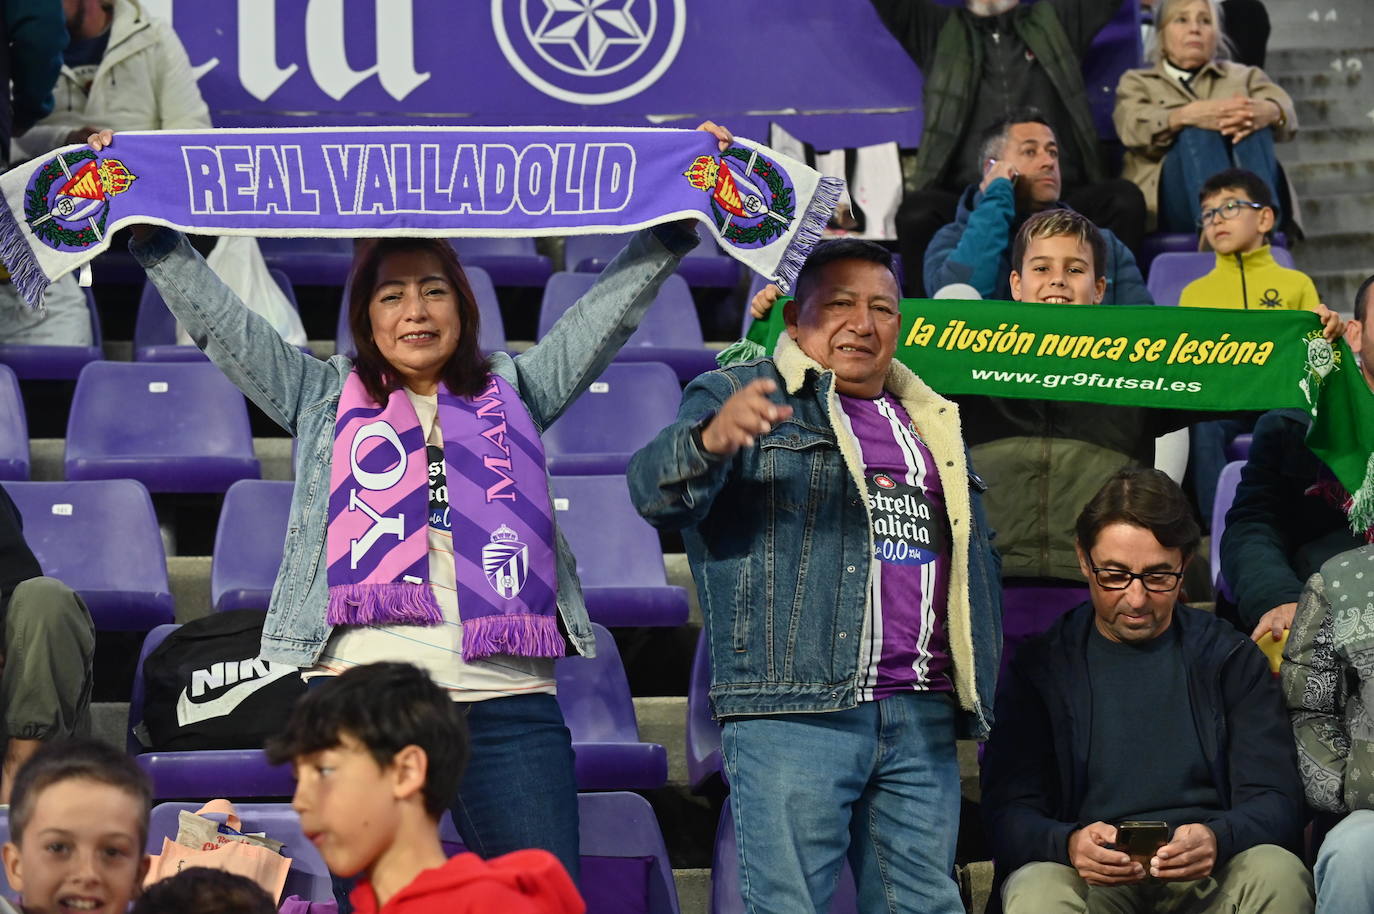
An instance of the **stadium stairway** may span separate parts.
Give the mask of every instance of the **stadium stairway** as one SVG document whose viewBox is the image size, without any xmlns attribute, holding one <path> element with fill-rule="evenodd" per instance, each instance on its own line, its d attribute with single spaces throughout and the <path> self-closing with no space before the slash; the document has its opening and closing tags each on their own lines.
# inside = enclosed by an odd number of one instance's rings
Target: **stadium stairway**
<svg viewBox="0 0 1374 914">
<path fill-rule="evenodd" d="M 1272 0 L 1267 5 L 1273 27 L 1265 70 L 1293 96 L 1301 130 L 1295 141 L 1278 145 L 1278 155 L 1299 198 L 1306 240 L 1293 249 L 1297 267 L 1310 275 L 1327 305 L 1349 316 L 1358 284 L 1374 271 L 1374 225 L 1368 215 L 1374 211 L 1374 5 L 1367 0 Z"/>
</svg>

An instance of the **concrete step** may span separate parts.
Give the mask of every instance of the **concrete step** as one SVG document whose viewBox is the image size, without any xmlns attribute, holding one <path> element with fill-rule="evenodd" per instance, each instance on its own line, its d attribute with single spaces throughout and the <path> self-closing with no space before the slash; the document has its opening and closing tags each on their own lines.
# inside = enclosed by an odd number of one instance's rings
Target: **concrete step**
<svg viewBox="0 0 1374 914">
<path fill-rule="evenodd" d="M 292 480 L 294 475 L 291 459 L 292 451 L 292 439 L 284 437 L 253 438 L 255 455 L 261 463 L 262 478 L 272 480 Z M 65 478 L 63 466 L 65 438 L 31 438 L 30 443 L 31 479 L 35 481 L 60 481 Z"/>
<path fill-rule="evenodd" d="M 1312 129 L 1302 129 L 1293 140 L 1285 144 L 1283 159 L 1285 163 L 1321 162 L 1341 160 L 1374 160 L 1374 118 L 1367 125 L 1343 127 L 1319 127 Z"/>
<path fill-rule="evenodd" d="M 694 869 L 673 869 L 673 875 L 676 886 L 681 914 L 707 914 L 710 906 L 711 884 L 709 869 L 696 868 Z"/>
<path fill-rule="evenodd" d="M 1346 97 L 1368 101 L 1367 88 L 1370 79 L 1374 79 L 1374 71 L 1367 74 L 1362 70 L 1348 70 L 1316 69 L 1290 72 L 1273 78 L 1294 98 L 1324 97 Z"/>
<path fill-rule="evenodd" d="M 1264 72 L 1277 81 L 1293 73 L 1327 71 L 1335 73 L 1358 72 L 1364 67 L 1374 66 L 1374 46 L 1338 43 L 1314 47 L 1297 47 L 1269 48 L 1266 57 Z"/>
<path fill-rule="evenodd" d="M 1374 191 L 1374 160 L 1357 161 L 1339 160 L 1318 162 L 1312 161 L 1289 163 L 1280 151 L 1287 176 L 1297 190 L 1300 200 L 1304 197 L 1337 194 L 1362 194 Z"/>
<path fill-rule="evenodd" d="M 1362 193 L 1327 194 L 1301 197 L 1301 206 L 1304 220 L 1314 226 L 1344 228 L 1357 228 L 1370 225 L 1370 214 L 1374 212 L 1374 190 Z"/>
<path fill-rule="evenodd" d="M 1367 0 L 1321 0 L 1311 3 L 1298 3 L 1289 1 L 1267 3 L 1272 29 L 1270 58 L 1279 50 L 1342 47 L 1366 47 L 1374 44 L 1374 12 Z"/>
<path fill-rule="evenodd" d="M 1310 233 L 1300 247 L 1301 255 L 1295 250 L 1295 261 L 1299 260 L 1311 270 L 1322 272 L 1351 270 L 1368 268 L 1374 272 L 1374 233 L 1366 229 L 1358 231 Z"/>
<path fill-rule="evenodd" d="M 1316 95 L 1294 98 L 1295 110 L 1301 133 L 1309 129 L 1328 127 L 1363 127 L 1374 124 L 1374 100 L 1367 98 L 1363 92 L 1351 92 Z"/>
</svg>

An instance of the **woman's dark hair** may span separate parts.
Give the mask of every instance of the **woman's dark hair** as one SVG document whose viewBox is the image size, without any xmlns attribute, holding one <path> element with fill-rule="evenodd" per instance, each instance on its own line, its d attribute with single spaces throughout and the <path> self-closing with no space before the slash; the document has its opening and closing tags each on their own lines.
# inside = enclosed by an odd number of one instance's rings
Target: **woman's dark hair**
<svg viewBox="0 0 1374 914">
<path fill-rule="evenodd" d="M 189 867 L 170 877 L 154 883 L 143 891 L 130 910 L 130 914 L 270 914 L 275 914 L 277 907 L 272 897 L 248 877 L 206 867 Z"/>
<path fill-rule="evenodd" d="M 1184 493 L 1168 475 L 1154 468 L 1125 467 L 1112 476 L 1083 509 L 1076 522 L 1076 541 L 1085 554 L 1092 552 L 1102 528 L 1114 523 L 1124 523 L 1149 530 L 1160 544 L 1167 548 L 1179 548 L 1185 561 L 1192 556 L 1200 543 L 1201 533 Z"/>
<path fill-rule="evenodd" d="M 385 403 L 390 392 L 402 384 L 393 368 L 381 354 L 375 342 L 370 317 L 370 305 L 382 262 L 392 254 L 418 252 L 431 254 L 437 259 L 446 278 L 455 291 L 460 330 L 457 348 L 443 367 L 441 380 L 451 393 L 461 396 L 474 396 L 480 392 L 489 372 L 489 363 L 479 349 L 480 314 L 470 284 L 454 250 L 447 240 L 435 238 L 384 238 L 365 241 L 357 247 L 349 283 L 347 301 L 349 326 L 357 352 L 353 365 L 369 396 L 379 404 Z"/>
<path fill-rule="evenodd" d="M 448 694 L 415 665 L 397 662 L 378 662 L 354 667 L 319 687 L 312 688 L 297 701 L 282 732 L 266 741 L 265 751 L 271 764 L 281 764 L 321 751 L 341 746 L 345 733 L 360 742 L 380 767 L 389 767 L 398 752 L 409 745 L 417 746 L 427 754 L 427 774 L 423 793 L 425 808 L 436 822 L 455 797 L 469 753 L 466 725 Z"/>
</svg>

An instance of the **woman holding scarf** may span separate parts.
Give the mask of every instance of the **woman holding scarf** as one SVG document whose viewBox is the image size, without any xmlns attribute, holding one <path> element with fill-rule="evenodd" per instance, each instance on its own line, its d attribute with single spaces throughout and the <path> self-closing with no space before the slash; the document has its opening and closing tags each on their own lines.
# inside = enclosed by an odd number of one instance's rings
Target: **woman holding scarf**
<svg viewBox="0 0 1374 914">
<path fill-rule="evenodd" d="M 464 707 L 472 756 L 450 810 L 467 848 L 486 857 L 535 846 L 555 853 L 575 879 L 579 871 L 578 815 L 571 740 L 554 695 L 554 657 L 595 648 L 571 553 L 556 530 L 540 434 L 597 378 L 635 329 L 663 281 L 697 242 L 694 221 L 641 230 L 542 341 L 516 357 L 500 351 L 485 358 L 478 349 L 478 311 L 462 267 L 445 239 L 382 239 L 360 246 L 351 274 L 346 306 L 358 355 L 320 361 L 289 345 L 218 280 L 183 236 L 166 228 L 136 227 L 131 248 L 171 310 L 210 359 L 262 410 L 299 439 L 295 483 L 283 559 L 264 626 L 261 658 L 300 667 L 307 678 L 335 675 L 356 664 L 395 659 L 420 665 Z M 702 125 L 726 149 L 731 134 L 709 122 Z M 113 141 L 104 130 L 89 139 L 96 151 Z"/>
</svg>

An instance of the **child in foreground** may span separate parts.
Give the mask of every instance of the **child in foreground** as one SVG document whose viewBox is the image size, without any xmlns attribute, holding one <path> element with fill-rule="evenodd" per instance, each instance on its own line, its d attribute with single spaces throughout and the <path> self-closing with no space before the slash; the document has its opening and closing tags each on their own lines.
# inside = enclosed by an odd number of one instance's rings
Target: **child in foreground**
<svg viewBox="0 0 1374 914">
<path fill-rule="evenodd" d="M 452 700 L 418 668 L 404 663 L 377 663 L 355 667 L 305 695 L 294 708 L 282 734 L 268 742 L 267 753 L 272 763 L 292 762 L 298 783 L 293 802 L 306 837 L 318 848 L 331 872 L 339 877 L 361 877 L 349 898 L 357 914 L 474 914 L 498 911 L 508 914 L 583 914 L 584 904 L 557 858 L 543 850 L 522 850 L 487 861 L 470 852 L 447 859 L 439 839 L 438 822 L 457 791 L 468 750 L 466 733 Z"/>
<path fill-rule="evenodd" d="M 149 781 L 130 756 L 112 746 L 86 739 L 68 739 L 44 743 L 17 773 L 10 808 L 11 841 L 3 846 L 3 860 L 10 887 L 19 893 L 24 914 L 52 914 L 76 911 L 103 914 L 124 914 L 131 899 L 137 895 L 150 863 L 145 851 L 151 796 Z M 0 899 L 0 912 L 14 910 Z"/>
</svg>

